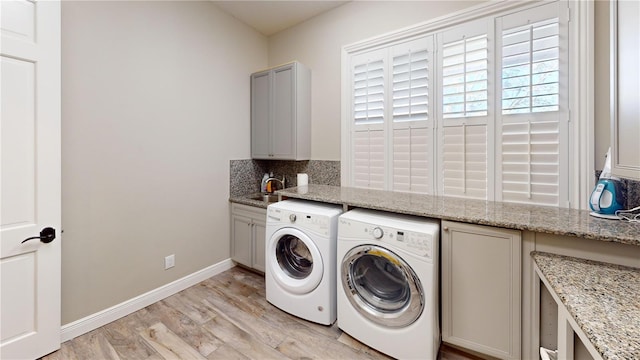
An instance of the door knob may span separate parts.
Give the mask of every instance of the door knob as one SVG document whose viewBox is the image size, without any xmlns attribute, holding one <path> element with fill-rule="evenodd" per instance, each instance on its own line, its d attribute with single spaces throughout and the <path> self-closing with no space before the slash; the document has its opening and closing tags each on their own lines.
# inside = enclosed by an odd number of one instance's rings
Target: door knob
<svg viewBox="0 0 640 360">
<path fill-rule="evenodd" d="M 40 236 L 36 236 L 27 238 L 20 243 L 24 243 L 30 240 L 39 239 L 40 239 L 40 241 L 44 243 L 49 243 L 51 242 L 56 238 L 55 229 L 50 227 L 46 227 L 40 232 Z"/>
</svg>

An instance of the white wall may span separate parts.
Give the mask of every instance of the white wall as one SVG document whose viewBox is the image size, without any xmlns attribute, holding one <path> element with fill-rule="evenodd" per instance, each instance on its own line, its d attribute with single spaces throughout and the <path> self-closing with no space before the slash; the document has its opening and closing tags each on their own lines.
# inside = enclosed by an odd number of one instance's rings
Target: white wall
<svg viewBox="0 0 640 360">
<path fill-rule="evenodd" d="M 62 5 L 62 73 L 63 207 L 62 324 L 68 323 L 132 298 L 230 257 L 228 194 L 229 190 L 229 160 L 250 157 L 249 74 L 267 66 L 267 39 L 223 12 L 209 2 L 80 2 L 64 1 Z M 164 256 L 176 254 L 176 268 L 164 271 Z"/>
<path fill-rule="evenodd" d="M 478 4 L 484 1 L 353 1 L 294 27 L 269 37 L 269 65 L 272 66 L 296 59 L 310 67 L 312 72 L 312 158 L 318 160 L 340 160 L 340 132 L 341 50 L 343 46 L 419 23 Z"/>
</svg>

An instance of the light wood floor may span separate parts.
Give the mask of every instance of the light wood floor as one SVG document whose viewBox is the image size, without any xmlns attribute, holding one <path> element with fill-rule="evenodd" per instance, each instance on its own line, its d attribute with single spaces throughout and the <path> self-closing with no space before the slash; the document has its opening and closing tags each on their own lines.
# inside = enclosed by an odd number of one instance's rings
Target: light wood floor
<svg viewBox="0 0 640 360">
<path fill-rule="evenodd" d="M 360 343 L 343 332 L 336 326 L 323 326 L 294 317 L 269 304 L 265 298 L 264 277 L 240 267 L 235 267 L 185 290 L 95 330 L 62 344 L 61 349 L 41 359 L 45 360 L 70 359 L 234 359 L 391 359 L 385 355 Z M 442 360 L 474 359 L 452 349 L 443 348 L 439 354 Z"/>
</svg>

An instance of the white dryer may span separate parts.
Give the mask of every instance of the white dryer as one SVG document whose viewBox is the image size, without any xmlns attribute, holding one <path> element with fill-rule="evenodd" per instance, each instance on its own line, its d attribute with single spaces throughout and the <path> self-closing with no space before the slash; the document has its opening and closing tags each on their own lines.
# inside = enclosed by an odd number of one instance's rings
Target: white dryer
<svg viewBox="0 0 640 360">
<path fill-rule="evenodd" d="M 336 317 L 336 256 L 337 220 L 343 209 L 340 205 L 336 205 L 296 200 L 286 200 L 269 205 L 267 209 L 265 256 L 266 265 L 265 270 L 266 298 L 269 302 L 284 311 L 307 320 L 326 325 L 334 324 Z"/>
<path fill-rule="evenodd" d="M 338 326 L 345 332 L 369 346 L 395 358 L 404 359 L 437 359 L 440 344 L 438 287 L 439 221 L 424 218 L 360 209 L 356 209 L 343 214 L 339 220 L 337 255 L 338 259 L 338 277 L 337 312 Z"/>
</svg>

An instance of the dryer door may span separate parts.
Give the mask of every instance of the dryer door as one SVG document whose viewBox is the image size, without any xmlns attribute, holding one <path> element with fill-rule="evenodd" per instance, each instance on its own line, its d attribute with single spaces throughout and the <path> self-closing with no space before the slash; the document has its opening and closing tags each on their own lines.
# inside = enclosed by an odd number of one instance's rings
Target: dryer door
<svg viewBox="0 0 640 360">
<path fill-rule="evenodd" d="M 424 308 L 424 295 L 421 283 L 414 271 L 403 259 L 393 252 L 385 248 L 374 245 L 361 245 L 350 250 L 345 256 L 341 265 L 341 278 L 344 291 L 351 304 L 362 316 L 379 325 L 395 328 L 408 326 L 418 319 Z"/>
<path fill-rule="evenodd" d="M 294 228 L 283 228 L 276 231 L 268 241 L 266 259 L 269 270 L 280 287 L 293 294 L 305 294 L 311 292 L 318 286 L 322 279 L 323 273 L 323 264 L 321 254 L 314 242 L 306 234 L 299 230 Z"/>
</svg>

